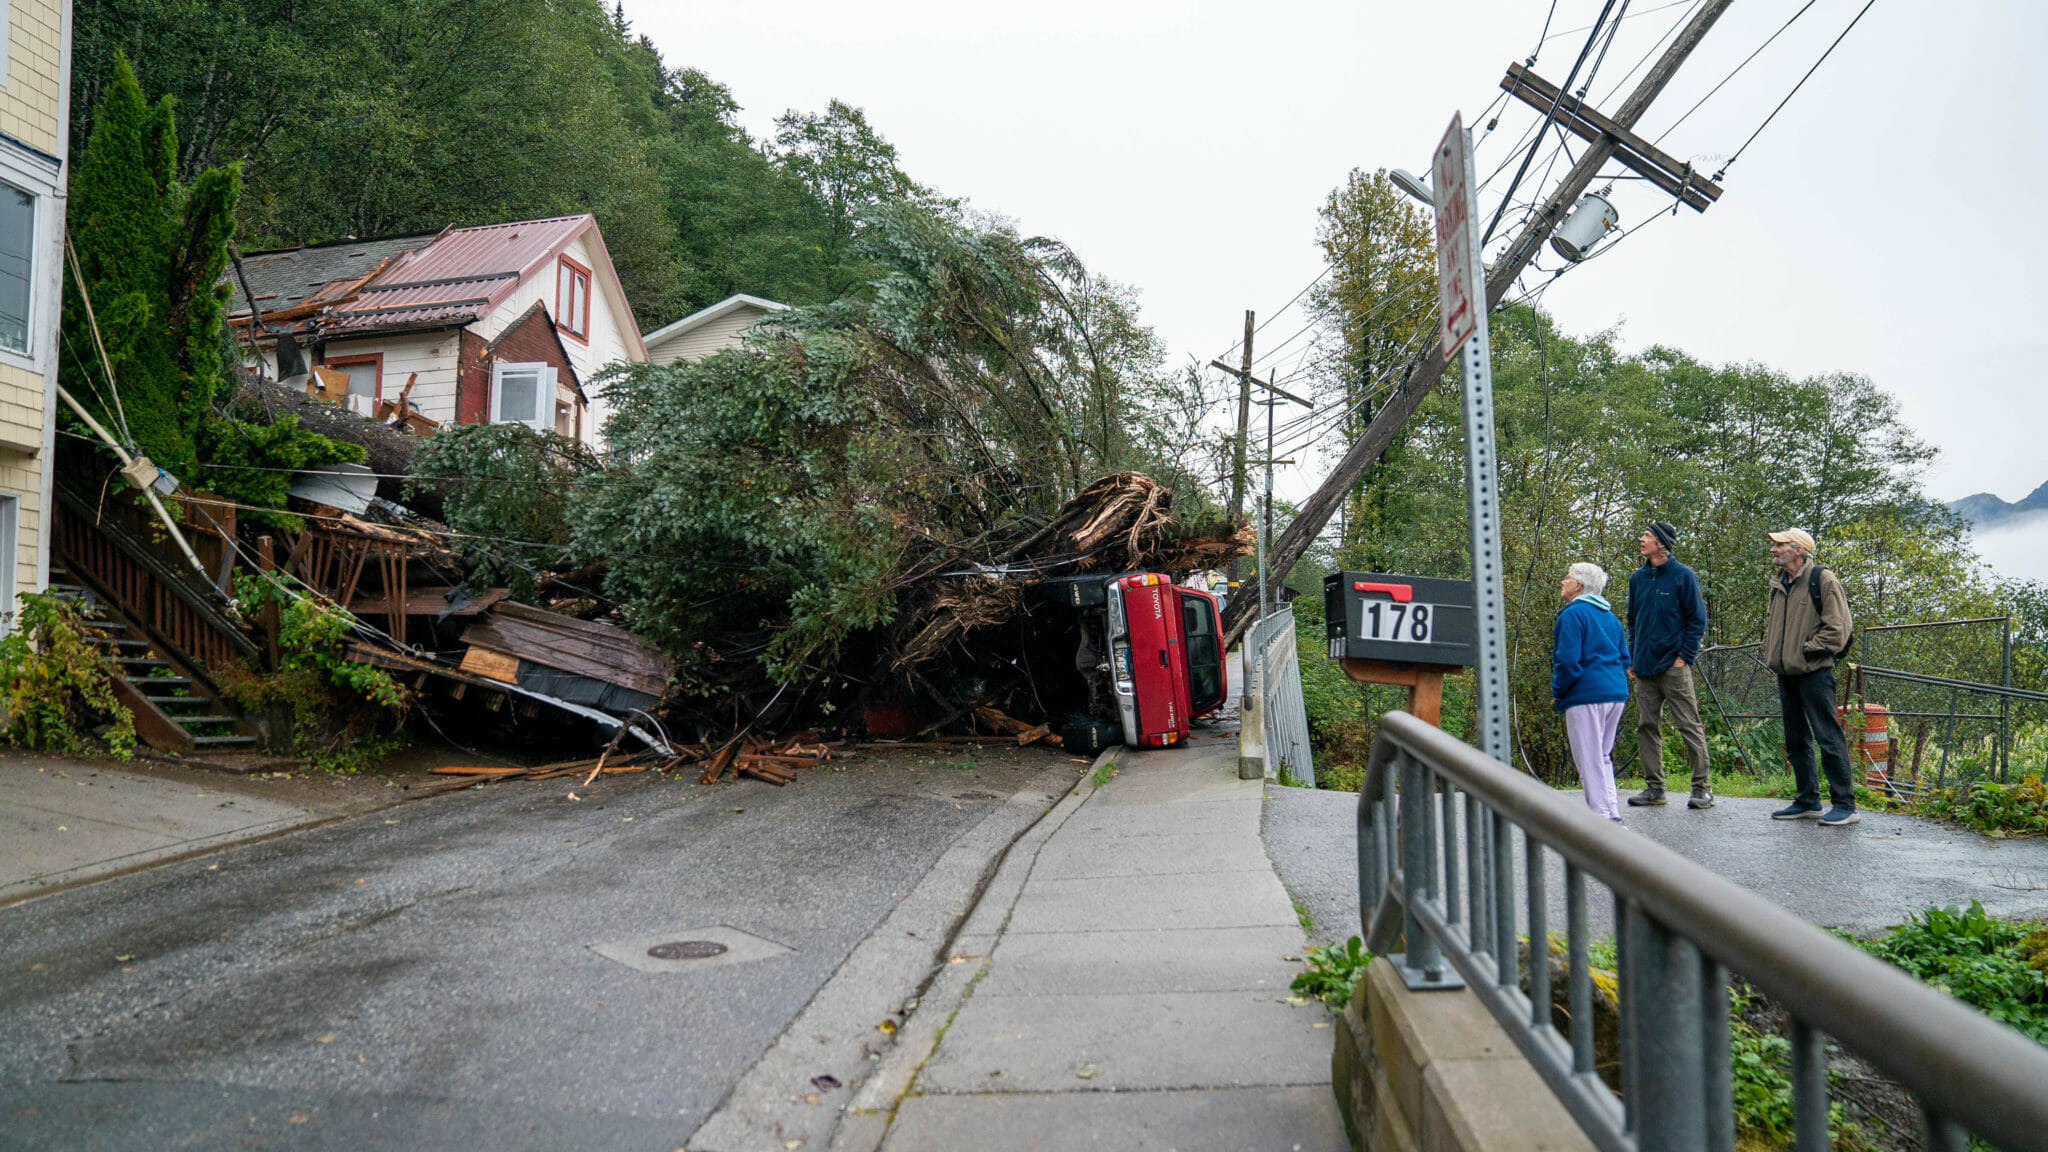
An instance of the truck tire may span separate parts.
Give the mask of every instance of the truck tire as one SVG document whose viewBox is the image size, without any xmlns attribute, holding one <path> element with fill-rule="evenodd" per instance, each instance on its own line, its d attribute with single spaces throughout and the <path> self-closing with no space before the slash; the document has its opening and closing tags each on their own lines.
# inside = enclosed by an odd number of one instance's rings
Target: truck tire
<svg viewBox="0 0 2048 1152">
<path fill-rule="evenodd" d="M 1123 744 L 1123 736 L 1120 724 L 1078 715 L 1069 718 L 1062 726 L 1061 733 L 1064 749 L 1079 755 L 1092 756 L 1106 748 Z"/>
</svg>

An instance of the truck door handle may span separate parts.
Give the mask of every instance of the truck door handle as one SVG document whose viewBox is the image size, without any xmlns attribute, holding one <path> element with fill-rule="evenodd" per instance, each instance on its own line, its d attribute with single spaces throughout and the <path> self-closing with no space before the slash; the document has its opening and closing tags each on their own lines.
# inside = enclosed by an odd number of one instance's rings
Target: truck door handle
<svg viewBox="0 0 2048 1152">
<path fill-rule="evenodd" d="M 1168 652 L 1165 648 L 1159 651 L 1159 656 L 1162 667 L 1170 668 Z"/>
</svg>

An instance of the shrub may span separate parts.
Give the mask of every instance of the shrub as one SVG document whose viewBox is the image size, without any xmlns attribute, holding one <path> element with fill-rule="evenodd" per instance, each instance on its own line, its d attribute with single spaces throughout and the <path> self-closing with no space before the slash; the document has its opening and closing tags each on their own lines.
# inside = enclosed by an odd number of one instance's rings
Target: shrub
<svg viewBox="0 0 2048 1152">
<path fill-rule="evenodd" d="M 0 736 L 17 747 L 58 751 L 77 751 L 86 744 L 84 734 L 99 716 L 112 720 L 103 740 L 117 759 L 128 760 L 136 744 L 132 713 L 115 697 L 104 654 L 84 636 L 82 611 L 74 605 L 51 594 L 21 594 L 19 627 L 0 640 Z"/>
<path fill-rule="evenodd" d="M 266 674 L 242 666 L 225 673 L 223 691 L 236 704 L 253 711 L 291 710 L 293 750 L 326 770 L 356 772 L 404 743 L 402 732 L 377 730 L 389 721 L 394 729 L 408 706 L 408 691 L 379 668 L 347 659 L 343 649 L 355 619 L 344 610 L 292 592 L 273 579 L 243 572 L 236 577 L 236 595 L 244 610 L 252 612 L 273 604 L 279 609 L 279 668 Z"/>
</svg>

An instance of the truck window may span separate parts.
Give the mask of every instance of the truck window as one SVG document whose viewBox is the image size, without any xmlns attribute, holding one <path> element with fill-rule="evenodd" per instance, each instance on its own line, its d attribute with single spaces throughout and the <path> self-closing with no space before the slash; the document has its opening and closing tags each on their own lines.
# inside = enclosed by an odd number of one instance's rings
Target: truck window
<svg viewBox="0 0 2048 1152">
<path fill-rule="evenodd" d="M 1213 603 L 1206 596 L 1179 590 L 1190 683 L 1190 706 L 1193 714 L 1199 715 L 1221 704 L 1225 695 Z"/>
</svg>

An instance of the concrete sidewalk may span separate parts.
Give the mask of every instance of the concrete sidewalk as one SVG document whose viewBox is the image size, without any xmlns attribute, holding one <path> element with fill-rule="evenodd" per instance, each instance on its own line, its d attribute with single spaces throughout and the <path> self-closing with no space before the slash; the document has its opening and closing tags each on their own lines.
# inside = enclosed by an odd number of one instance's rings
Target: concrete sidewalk
<svg viewBox="0 0 2048 1152">
<path fill-rule="evenodd" d="M 398 797 L 330 795 L 316 787 L 292 787 L 292 782 L 246 780 L 197 769 L 166 767 L 120 767 L 102 760 L 9 753 L 0 756 L 0 907 L 79 884 L 387 805 Z"/>
<path fill-rule="evenodd" d="M 834 1149 L 904 1152 L 1067 1148 L 1336 1150 L 1347 1146 L 1330 1085 L 1331 1019 L 1318 1003 L 1287 1004 L 1305 935 L 1260 840 L 1263 782 L 1237 779 L 1235 734 L 1198 729 L 1188 749 L 1111 753 L 1115 775 L 1099 788 L 1086 781 L 1013 847 L 959 935 L 947 963 L 856 1100 L 834 1140 Z"/>
</svg>

